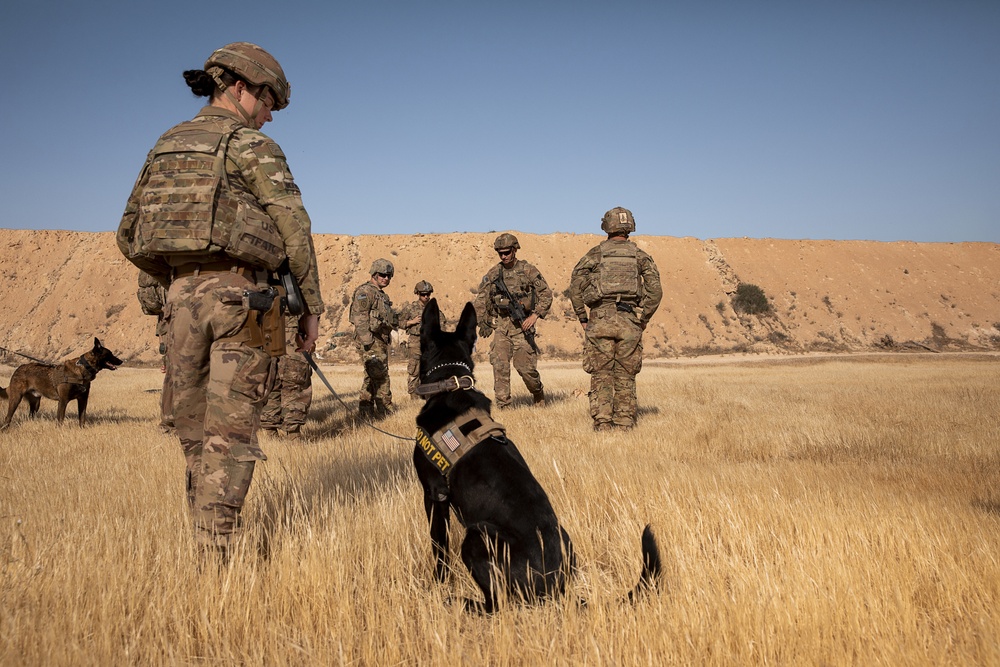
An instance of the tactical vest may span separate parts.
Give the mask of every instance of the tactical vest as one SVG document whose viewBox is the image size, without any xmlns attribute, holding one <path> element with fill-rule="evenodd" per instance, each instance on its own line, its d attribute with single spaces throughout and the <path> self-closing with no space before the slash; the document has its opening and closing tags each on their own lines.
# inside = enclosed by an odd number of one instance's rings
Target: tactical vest
<svg viewBox="0 0 1000 667">
<path fill-rule="evenodd" d="M 132 249 L 135 254 L 156 257 L 224 253 L 235 259 L 272 270 L 276 270 L 286 256 L 281 235 L 267 213 L 255 202 L 239 196 L 231 190 L 225 166 L 226 149 L 232 136 L 241 126 L 238 122 L 226 120 L 219 123 L 195 122 L 182 123 L 162 136 L 154 148 L 147 163 L 148 179 L 141 192 Z"/>
<path fill-rule="evenodd" d="M 498 273 L 492 276 L 490 286 L 494 307 L 502 314 L 506 314 L 509 309 L 509 301 L 499 291 L 494 282 L 498 276 L 502 276 L 504 282 L 511 294 L 525 309 L 528 313 L 533 312 L 535 305 L 535 285 L 520 266 L 516 265 L 506 272 L 502 266 L 498 266 Z"/>
<path fill-rule="evenodd" d="M 633 301 L 639 298 L 640 280 L 637 246 L 629 242 L 608 242 L 600 244 L 601 254 L 601 262 L 595 267 L 592 283 L 596 290 L 596 296 L 602 300 L 614 300 Z"/>
</svg>

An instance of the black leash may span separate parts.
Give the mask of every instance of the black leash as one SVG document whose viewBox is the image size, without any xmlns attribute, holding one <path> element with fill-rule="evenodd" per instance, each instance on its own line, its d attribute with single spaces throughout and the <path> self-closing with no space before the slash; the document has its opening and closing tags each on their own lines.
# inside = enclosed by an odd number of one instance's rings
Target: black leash
<svg viewBox="0 0 1000 667">
<path fill-rule="evenodd" d="M 353 409 L 347 404 L 343 400 L 331 385 L 312 357 L 311 353 L 303 351 L 302 353 L 312 368 L 329 391 L 345 408 L 349 413 Z M 391 437 L 403 440 L 410 441 L 415 439 L 411 436 L 407 437 L 398 435 L 384 430 L 376 426 L 371 422 L 361 419 L 363 423 L 375 430 Z"/>
<path fill-rule="evenodd" d="M 32 361 L 48 366 L 54 366 L 55 364 L 45 361 L 36 358 L 26 354 L 8 349 L 0 346 L 0 350 L 12 354 L 23 357 Z"/>
</svg>

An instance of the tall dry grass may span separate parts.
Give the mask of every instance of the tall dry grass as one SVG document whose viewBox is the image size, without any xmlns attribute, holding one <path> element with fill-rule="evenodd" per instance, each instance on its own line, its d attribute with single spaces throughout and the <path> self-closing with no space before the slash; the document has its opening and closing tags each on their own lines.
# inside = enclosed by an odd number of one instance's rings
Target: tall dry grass
<svg viewBox="0 0 1000 667">
<path fill-rule="evenodd" d="M 488 618 L 466 615 L 447 598 L 478 595 L 456 554 L 462 531 L 453 524 L 454 575 L 447 586 L 433 582 L 430 549 L 418 483 L 411 469 L 412 444 L 355 424 L 317 381 L 314 415 L 304 443 L 262 438 L 270 460 L 259 466 L 245 514 L 249 531 L 233 560 L 219 571 L 197 568 L 185 516 L 182 457 L 174 441 L 156 431 L 158 371 L 125 369 L 101 375 L 93 387 L 88 428 L 54 424 L 54 403 L 45 402 L 41 420 L 20 417 L 0 438 L 0 663 L 5 665 L 314 664 L 528 664 L 771 664 L 1000 665 L 1000 425 L 999 358 L 939 356 L 742 363 L 649 363 L 640 376 L 641 425 L 630 433 L 593 434 L 587 412 L 585 374 L 574 364 L 542 363 L 542 374 L 551 400 L 545 409 L 529 408 L 522 386 L 519 407 L 499 415 L 549 494 L 577 549 L 581 567 L 568 598 L 539 606 L 507 609 Z M 631 607 L 619 602 L 639 571 L 639 535 L 646 521 L 657 531 L 666 567 L 660 591 Z M 380 426 L 410 437 L 418 403 L 406 399 L 401 367 L 393 375 L 400 409 Z M 329 368 L 328 375 L 348 402 L 356 398 L 356 369 Z M 491 385 L 488 365 L 479 368 L 481 385 Z"/>
</svg>

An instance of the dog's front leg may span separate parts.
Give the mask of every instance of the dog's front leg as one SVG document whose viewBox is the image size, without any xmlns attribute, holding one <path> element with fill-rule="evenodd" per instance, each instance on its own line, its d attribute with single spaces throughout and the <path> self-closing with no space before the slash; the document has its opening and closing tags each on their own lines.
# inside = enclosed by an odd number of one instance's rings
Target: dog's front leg
<svg viewBox="0 0 1000 667">
<path fill-rule="evenodd" d="M 63 383 L 58 385 L 57 391 L 58 395 L 57 420 L 59 424 L 63 423 L 70 396 L 70 391 L 71 385 L 67 383 Z"/>
<path fill-rule="evenodd" d="M 430 529 L 430 534 L 435 562 L 435 577 L 440 582 L 447 581 L 448 565 L 448 527 L 450 515 L 450 501 L 447 481 L 437 468 L 430 463 L 418 445 L 414 452 L 413 460 L 416 472 L 424 492 L 424 506 Z"/>
<path fill-rule="evenodd" d="M 450 504 L 445 493 L 443 500 L 431 497 L 425 493 L 425 508 L 430 526 L 430 533 L 435 564 L 435 578 L 442 583 L 447 580 L 448 568 L 448 552 L 449 546 L 448 529 L 450 514 Z"/>
</svg>

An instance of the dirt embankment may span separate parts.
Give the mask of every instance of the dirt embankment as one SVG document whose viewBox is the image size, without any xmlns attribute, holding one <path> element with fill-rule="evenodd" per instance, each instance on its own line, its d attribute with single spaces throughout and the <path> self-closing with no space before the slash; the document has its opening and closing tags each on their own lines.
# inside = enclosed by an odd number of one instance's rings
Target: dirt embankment
<svg viewBox="0 0 1000 667">
<path fill-rule="evenodd" d="M 633 239 L 656 259 L 666 295 L 645 336 L 646 357 L 670 357 L 727 352 L 794 353 L 813 351 L 861 351 L 879 349 L 1000 350 L 1000 245 L 989 243 L 936 243 L 673 238 L 638 235 Z M 143 315 L 136 300 L 137 270 L 119 255 L 112 234 L 0 229 L 0 298 L 5 306 L 0 346 L 54 362 L 89 349 L 94 335 L 130 363 L 157 363 L 154 319 Z M 440 234 L 351 236 L 320 234 L 315 239 L 327 312 L 322 319 L 319 351 L 327 361 L 356 359 L 348 337 L 347 309 L 353 288 L 368 278 L 370 263 L 380 256 L 392 260 L 397 271 L 387 291 L 397 306 L 414 299 L 413 286 L 420 280 L 430 281 L 447 316 L 456 318 L 465 302 L 474 298 L 480 278 L 497 259 L 491 245 L 495 234 Z M 577 355 L 583 336 L 567 297 L 570 274 L 575 262 L 601 238 L 595 235 L 557 234 L 539 235 L 517 232 L 522 248 L 518 256 L 538 266 L 556 294 L 551 314 L 538 325 L 540 347 L 552 357 Z M 756 284 L 768 297 L 772 311 L 761 316 L 735 312 L 732 297 L 739 283 Z M 19 363 L 24 360 L 6 355 L 0 361 Z"/>
</svg>

